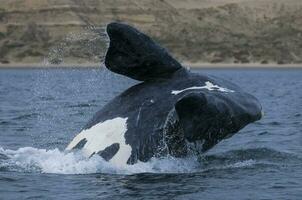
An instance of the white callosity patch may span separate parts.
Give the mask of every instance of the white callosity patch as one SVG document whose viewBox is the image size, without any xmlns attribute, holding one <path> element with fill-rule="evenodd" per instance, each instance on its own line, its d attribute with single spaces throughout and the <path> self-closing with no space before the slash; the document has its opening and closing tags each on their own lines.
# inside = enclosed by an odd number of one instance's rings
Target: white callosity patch
<svg viewBox="0 0 302 200">
<path fill-rule="evenodd" d="M 120 147 L 118 151 L 109 162 L 115 164 L 121 165 L 123 164 L 127 164 L 127 160 L 129 159 L 132 150 L 131 146 L 126 144 L 125 137 L 125 133 L 127 130 L 127 118 L 122 118 L 118 117 L 110 120 L 107 120 L 101 123 L 99 123 L 90 128 L 91 129 L 84 130 L 75 137 L 67 147 L 66 150 L 70 150 L 74 148 L 81 140 L 86 139 L 87 141 L 82 150 L 85 155 L 90 156 L 93 154 L 98 152 L 115 143 L 119 143 L 119 147 Z"/>
<path fill-rule="evenodd" d="M 183 92 L 190 90 L 195 90 L 206 89 L 210 91 L 216 90 L 217 91 L 229 93 L 229 92 L 231 93 L 235 91 L 225 88 L 221 87 L 217 85 L 215 85 L 212 83 L 208 81 L 206 83 L 205 81 L 205 86 L 195 86 L 183 89 L 184 90 L 173 90 L 170 94 L 177 95 Z"/>
</svg>

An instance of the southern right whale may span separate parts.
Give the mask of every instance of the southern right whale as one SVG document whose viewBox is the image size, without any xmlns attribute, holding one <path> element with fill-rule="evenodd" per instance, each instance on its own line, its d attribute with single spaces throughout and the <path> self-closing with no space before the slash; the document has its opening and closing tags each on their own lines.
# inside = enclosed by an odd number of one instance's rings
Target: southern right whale
<svg viewBox="0 0 302 200">
<path fill-rule="evenodd" d="M 154 157 L 160 157 L 170 155 L 177 157 L 186 156 L 192 149 L 201 153 L 207 151 L 220 141 L 233 135 L 248 124 L 261 118 L 261 106 L 255 97 L 245 92 L 236 85 L 228 81 L 214 77 L 197 74 L 191 72 L 170 56 L 168 52 L 146 35 L 131 26 L 120 23 L 112 23 L 106 26 L 110 41 L 106 55 L 105 62 L 106 67 L 113 72 L 124 75 L 142 82 L 128 89 L 113 99 L 99 111 L 95 115 L 75 138 L 68 145 L 67 150 L 80 150 L 89 157 L 96 154 L 113 163 L 120 164 L 131 164 L 141 161 L 145 162 Z"/>
</svg>

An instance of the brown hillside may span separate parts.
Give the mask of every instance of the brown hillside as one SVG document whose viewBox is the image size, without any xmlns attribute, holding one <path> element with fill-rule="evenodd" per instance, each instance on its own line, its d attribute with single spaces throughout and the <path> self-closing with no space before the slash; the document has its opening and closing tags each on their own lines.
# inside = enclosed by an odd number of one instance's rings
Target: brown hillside
<svg viewBox="0 0 302 200">
<path fill-rule="evenodd" d="M 41 62 L 45 59 L 55 63 L 63 62 L 67 63 L 98 62 L 106 49 L 106 39 L 103 34 L 98 34 L 94 30 L 103 33 L 105 24 L 112 21 L 122 21 L 133 25 L 144 31 L 170 50 L 177 58 L 183 61 L 196 62 L 227 63 L 248 63 L 253 62 L 270 63 L 302 63 L 302 1 L 298 0 L 174 0 L 90 0 L 83 1 L 79 0 L 0 0 L 0 59 L 1 63 L 12 62 L 26 63 L 35 62 Z"/>
</svg>

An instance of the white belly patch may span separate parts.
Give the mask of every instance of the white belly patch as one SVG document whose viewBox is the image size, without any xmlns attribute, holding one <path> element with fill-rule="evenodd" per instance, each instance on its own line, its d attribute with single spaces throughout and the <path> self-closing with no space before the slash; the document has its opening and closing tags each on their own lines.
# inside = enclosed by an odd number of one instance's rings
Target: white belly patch
<svg viewBox="0 0 302 200">
<path fill-rule="evenodd" d="M 125 138 L 125 134 L 127 130 L 127 118 L 123 118 L 117 117 L 118 118 L 111 119 L 97 124 L 93 126 L 89 129 L 84 130 L 77 135 L 70 143 L 65 150 L 72 150 L 81 140 L 85 139 L 87 141 L 81 150 L 82 150 L 85 155 L 90 156 L 93 154 L 103 150 L 107 147 L 115 143 L 119 143 L 119 149 L 117 153 L 108 161 L 111 163 L 121 165 L 127 164 L 127 160 L 128 160 L 131 154 L 132 149 L 130 145 L 126 144 Z"/>
<path fill-rule="evenodd" d="M 235 92 L 235 91 L 215 85 L 212 83 L 208 81 L 206 83 L 205 81 L 205 86 L 195 86 L 183 89 L 184 90 L 173 90 L 170 94 L 177 95 L 183 92 L 190 90 L 195 90 L 206 89 L 210 91 L 216 90 L 217 91 L 229 93 Z"/>
</svg>

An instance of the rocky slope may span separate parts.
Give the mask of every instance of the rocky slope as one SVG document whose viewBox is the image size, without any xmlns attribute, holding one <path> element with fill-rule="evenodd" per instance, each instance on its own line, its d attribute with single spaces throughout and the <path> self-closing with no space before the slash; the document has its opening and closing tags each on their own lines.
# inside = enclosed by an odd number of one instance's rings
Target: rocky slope
<svg viewBox="0 0 302 200">
<path fill-rule="evenodd" d="M 45 61 L 53 63 L 74 63 L 97 62 L 102 58 L 106 50 L 107 40 L 104 30 L 106 23 L 113 21 L 120 21 L 129 23 L 144 31 L 170 50 L 174 56 L 183 61 L 191 62 L 224 63 L 302 63 L 302 0 L 165 0 L 88 0 L 84 1 L 78 0 L 0 0 L 0 63 L 39 63 Z"/>
</svg>

